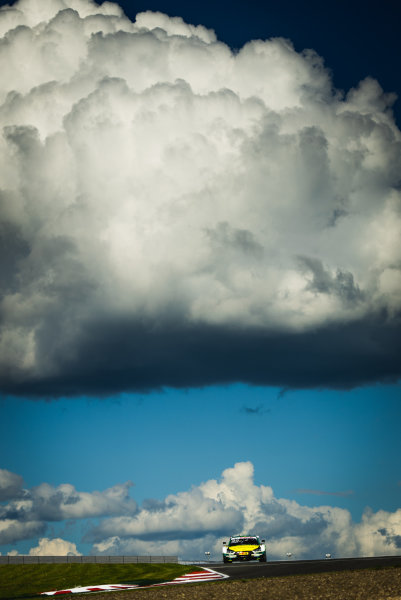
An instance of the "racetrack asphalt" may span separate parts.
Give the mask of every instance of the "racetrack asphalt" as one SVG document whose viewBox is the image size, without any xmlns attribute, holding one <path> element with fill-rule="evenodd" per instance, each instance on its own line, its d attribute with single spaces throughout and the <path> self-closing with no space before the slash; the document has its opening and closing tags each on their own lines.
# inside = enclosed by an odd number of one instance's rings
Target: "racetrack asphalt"
<svg viewBox="0 0 401 600">
<path fill-rule="evenodd" d="M 323 560 L 292 560 L 261 563 L 255 562 L 235 562 L 230 564 L 222 563 L 204 563 L 200 566 L 204 566 L 227 575 L 232 579 L 246 579 L 266 577 L 280 577 L 290 575 L 321 573 L 369 568 L 378 568 L 394 566 L 401 567 L 401 556 L 396 556 L 376 557 L 327 559 Z"/>
<path fill-rule="evenodd" d="M 313 561 L 295 561 L 239 564 L 207 563 L 207 567 L 229 575 L 228 579 L 201 584 L 183 585 L 169 585 L 151 588 L 107 593 L 107 598 L 111 600 L 220 600 L 228 597 L 233 600 L 327 600 L 401 600 L 401 556 L 358 559 L 333 559 Z M 90 595 L 95 600 L 104 600 L 104 593 Z M 78 594 L 76 599 L 87 600 L 87 594 Z"/>
</svg>

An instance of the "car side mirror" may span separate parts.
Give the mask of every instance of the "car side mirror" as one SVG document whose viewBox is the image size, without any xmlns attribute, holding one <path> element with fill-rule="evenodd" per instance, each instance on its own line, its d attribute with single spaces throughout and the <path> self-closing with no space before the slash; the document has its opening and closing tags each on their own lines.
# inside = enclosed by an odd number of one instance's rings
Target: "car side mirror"
<svg viewBox="0 0 401 600">
<path fill-rule="evenodd" d="M 227 542 L 223 541 L 223 545 L 227 545 Z"/>
<path fill-rule="evenodd" d="M 260 541 L 263 543 L 265 543 L 265 540 L 263 539 Z"/>
</svg>

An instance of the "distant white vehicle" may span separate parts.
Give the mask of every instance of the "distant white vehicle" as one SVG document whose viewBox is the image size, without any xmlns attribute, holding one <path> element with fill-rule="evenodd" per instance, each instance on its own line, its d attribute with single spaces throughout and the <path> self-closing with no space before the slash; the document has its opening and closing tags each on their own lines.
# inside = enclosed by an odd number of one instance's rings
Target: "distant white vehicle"
<svg viewBox="0 0 401 600">
<path fill-rule="evenodd" d="M 266 549 L 265 540 L 261 539 L 257 536 L 244 536 L 238 535 L 236 536 L 230 537 L 229 542 L 223 542 L 222 555 L 223 553 L 223 562 L 257 560 L 260 562 L 266 562 Z"/>
</svg>

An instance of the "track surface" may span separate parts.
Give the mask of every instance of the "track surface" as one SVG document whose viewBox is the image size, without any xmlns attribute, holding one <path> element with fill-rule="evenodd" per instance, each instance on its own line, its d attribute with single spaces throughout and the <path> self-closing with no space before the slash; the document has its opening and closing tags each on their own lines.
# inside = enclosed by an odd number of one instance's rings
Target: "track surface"
<svg viewBox="0 0 401 600">
<path fill-rule="evenodd" d="M 274 562 L 260 563 L 254 562 L 232 563 L 228 565 L 224 563 L 205 563 L 202 565 L 227 575 L 232 579 L 243 579 L 281 576 L 339 571 L 391 566 L 401 567 L 401 556 L 385 557 L 350 558 L 338 559 L 315 560 L 299 561 L 293 560 Z"/>
</svg>

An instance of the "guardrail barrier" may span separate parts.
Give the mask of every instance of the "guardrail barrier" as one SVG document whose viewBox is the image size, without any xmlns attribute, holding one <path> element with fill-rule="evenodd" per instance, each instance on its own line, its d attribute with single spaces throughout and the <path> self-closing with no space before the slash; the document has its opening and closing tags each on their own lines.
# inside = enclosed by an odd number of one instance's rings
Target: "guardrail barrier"
<svg viewBox="0 0 401 600">
<path fill-rule="evenodd" d="M 41 556 L 19 555 L 17 556 L 0 556 L 0 564 L 41 564 L 64 563 L 87 563 L 118 564 L 153 563 L 178 563 L 178 556 L 88 556 Z"/>
</svg>

